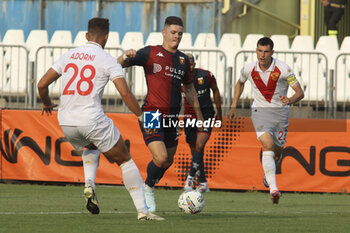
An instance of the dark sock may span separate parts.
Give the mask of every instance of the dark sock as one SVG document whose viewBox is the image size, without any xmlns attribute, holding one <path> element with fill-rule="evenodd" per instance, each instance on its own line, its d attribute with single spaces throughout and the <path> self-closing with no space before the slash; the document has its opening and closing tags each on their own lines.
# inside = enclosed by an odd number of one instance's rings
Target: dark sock
<svg viewBox="0 0 350 233">
<path fill-rule="evenodd" d="M 200 165 L 200 169 L 199 169 L 200 171 L 198 179 L 199 182 L 202 183 L 207 182 L 205 172 L 203 157 L 202 156 L 202 160 Z"/>
<path fill-rule="evenodd" d="M 202 153 L 195 151 L 193 155 L 192 160 L 190 171 L 190 176 L 195 177 L 200 168 L 201 161 L 203 160 L 203 153 Z"/>
<path fill-rule="evenodd" d="M 160 176 L 164 174 L 165 170 L 164 172 L 162 172 L 162 168 L 158 167 L 154 164 L 153 160 L 148 164 L 147 171 L 147 177 L 144 183 L 150 187 L 154 187 L 155 184 L 158 183 L 159 179 Z"/>
<path fill-rule="evenodd" d="M 161 168 L 161 172 L 159 178 L 158 176 L 158 180 L 159 182 L 162 178 L 164 174 L 167 170 L 169 168 Z"/>
</svg>

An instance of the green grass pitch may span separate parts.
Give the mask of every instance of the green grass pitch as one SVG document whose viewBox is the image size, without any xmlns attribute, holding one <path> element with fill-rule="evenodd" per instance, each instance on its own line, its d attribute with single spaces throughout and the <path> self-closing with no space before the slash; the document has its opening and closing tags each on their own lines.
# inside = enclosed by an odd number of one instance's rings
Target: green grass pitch
<svg viewBox="0 0 350 233">
<path fill-rule="evenodd" d="M 136 218 L 136 212 L 131 199 L 123 186 L 97 186 L 97 192 L 101 211 L 100 215 L 92 215 L 85 209 L 83 195 L 83 185 L 66 185 L 10 184 L 0 183 L 0 232 L 13 233 L 21 232 L 30 233 L 48 232 L 73 233 L 77 232 L 92 233 L 126 232 L 130 233 L 167 232 L 213 233 L 226 232 L 277 232 L 281 233 L 288 232 L 350 232 L 350 196 L 346 194 L 327 194 L 283 193 L 279 205 L 272 205 L 267 192 L 248 192 L 212 191 L 204 194 L 205 202 L 204 210 L 200 213 L 195 215 L 189 215 L 181 213 L 177 205 L 177 200 L 182 190 L 178 189 L 173 190 L 156 188 L 157 214 L 166 218 L 166 221 L 156 222 L 139 222 Z"/>
</svg>

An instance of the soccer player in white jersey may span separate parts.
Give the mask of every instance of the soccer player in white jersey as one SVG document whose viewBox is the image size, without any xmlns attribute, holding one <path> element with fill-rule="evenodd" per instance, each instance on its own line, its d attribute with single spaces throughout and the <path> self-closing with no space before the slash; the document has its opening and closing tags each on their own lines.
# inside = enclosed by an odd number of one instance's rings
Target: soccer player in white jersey
<svg viewBox="0 0 350 233">
<path fill-rule="evenodd" d="M 237 117 L 237 104 L 244 89 L 244 85 L 247 80 L 251 82 L 254 98 L 251 108 L 252 108 L 251 118 L 259 141 L 261 142 L 263 151 L 262 156 L 262 164 L 265 175 L 264 180 L 265 186 L 270 188 L 270 193 L 271 199 L 274 204 L 278 204 L 281 194 L 276 185 L 276 166 L 275 161 L 280 160 L 281 152 L 286 142 L 286 138 L 288 129 L 289 105 L 293 104 L 300 100 L 304 97 L 304 93 L 299 83 L 290 67 L 283 62 L 272 57 L 274 52 L 273 47 L 273 42 L 270 38 L 264 37 L 258 40 L 256 52 L 258 61 L 253 63 L 244 65 L 241 71 L 241 76 L 235 87 L 234 98 L 228 116 L 231 120 Z M 295 92 L 291 97 L 286 97 L 289 85 Z"/>
<path fill-rule="evenodd" d="M 104 88 L 109 80 L 113 82 L 127 106 L 136 116 L 140 116 L 142 112 L 138 103 L 126 84 L 122 68 L 116 59 L 103 50 L 108 38 L 109 30 L 109 20 L 102 18 L 94 18 L 88 21 L 87 44 L 73 49 L 62 55 L 45 74 L 38 83 L 38 90 L 44 106 L 42 112 L 51 115 L 54 105 L 49 96 L 48 86 L 60 77 L 62 81 L 60 101 L 58 112 L 58 120 L 64 134 L 76 150 L 84 150 L 82 156 L 84 166 L 85 186 L 84 193 L 87 209 L 93 214 L 99 214 L 99 209 L 95 189 L 95 181 L 100 152 L 119 165 L 122 171 L 124 184 L 130 195 L 138 212 L 137 220 L 164 220 L 164 219 L 148 211 L 145 200 L 143 182 L 138 169 L 131 157 L 119 132 L 112 120 L 105 115 L 102 107 L 101 100 Z"/>
</svg>

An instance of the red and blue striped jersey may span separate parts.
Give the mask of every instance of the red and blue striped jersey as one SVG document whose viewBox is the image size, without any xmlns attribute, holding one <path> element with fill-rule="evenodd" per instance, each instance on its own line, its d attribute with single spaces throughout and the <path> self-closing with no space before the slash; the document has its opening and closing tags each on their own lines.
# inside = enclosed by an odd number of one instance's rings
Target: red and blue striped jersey
<svg viewBox="0 0 350 233">
<path fill-rule="evenodd" d="M 178 115 L 181 107 L 181 84 L 187 84 L 192 82 L 192 74 L 190 70 L 189 60 L 187 56 L 179 50 L 175 53 L 169 52 L 159 45 L 157 46 L 148 46 L 138 50 L 135 57 L 129 59 L 129 66 L 136 65 L 143 66 L 148 89 L 142 109 L 144 111 L 156 111 L 158 108 L 163 115 Z"/>
</svg>

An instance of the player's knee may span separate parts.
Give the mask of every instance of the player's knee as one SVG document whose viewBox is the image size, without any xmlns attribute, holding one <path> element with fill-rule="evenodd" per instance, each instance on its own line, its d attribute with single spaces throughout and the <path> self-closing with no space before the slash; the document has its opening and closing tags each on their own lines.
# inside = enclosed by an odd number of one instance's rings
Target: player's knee
<svg viewBox="0 0 350 233">
<path fill-rule="evenodd" d="M 168 155 L 163 154 L 165 155 L 160 155 L 154 156 L 153 160 L 156 165 L 160 167 L 166 167 L 169 162 L 167 156 Z"/>
<path fill-rule="evenodd" d="M 163 157 L 163 158 L 159 160 L 157 161 L 157 165 L 159 165 L 159 167 L 164 168 L 168 168 L 172 165 L 173 161 L 174 160 L 168 157 L 164 157 L 166 158 Z"/>
<path fill-rule="evenodd" d="M 125 150 L 117 151 L 112 149 L 112 150 L 109 151 L 103 154 L 109 159 L 109 160 L 118 164 L 119 165 L 123 164 L 125 162 L 129 161 L 131 158 L 130 154 Z"/>
<path fill-rule="evenodd" d="M 273 144 L 272 145 L 266 144 L 267 145 L 263 145 L 263 151 L 273 151 L 273 147 L 274 149 Z"/>
<path fill-rule="evenodd" d="M 130 160 L 131 158 L 132 157 L 128 154 L 122 154 L 124 155 L 120 155 L 112 157 L 112 160 L 118 164 L 119 165 L 120 165 Z"/>
<path fill-rule="evenodd" d="M 204 151 L 204 148 L 205 144 L 200 142 L 198 144 L 197 142 L 195 148 L 196 152 L 199 152 L 200 153 Z"/>
<path fill-rule="evenodd" d="M 168 168 L 172 165 L 172 161 L 163 160 L 161 161 L 156 161 L 158 162 L 154 161 L 154 162 L 156 165 L 157 166 L 161 168 Z"/>
<path fill-rule="evenodd" d="M 267 140 L 262 143 L 263 151 L 274 151 L 275 147 L 274 142 L 271 140 Z"/>
</svg>

